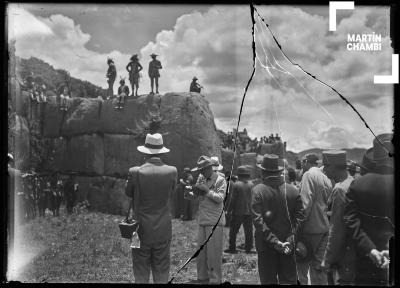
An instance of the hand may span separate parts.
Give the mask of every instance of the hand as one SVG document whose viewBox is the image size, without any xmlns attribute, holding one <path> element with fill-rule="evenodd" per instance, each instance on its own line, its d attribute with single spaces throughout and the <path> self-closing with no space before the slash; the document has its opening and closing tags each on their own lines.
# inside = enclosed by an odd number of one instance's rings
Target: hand
<svg viewBox="0 0 400 288">
<path fill-rule="evenodd" d="M 280 241 L 278 241 L 275 245 L 275 249 L 282 254 L 286 254 L 286 255 L 290 253 L 291 249 L 289 248 L 290 244 L 289 242 L 284 242 L 284 243 Z"/>
<path fill-rule="evenodd" d="M 200 184 L 196 185 L 197 189 L 198 189 L 204 192 L 204 194 L 205 194 L 209 192 L 209 189 L 207 185 L 203 183 L 204 184 Z"/>
<path fill-rule="evenodd" d="M 390 263 L 389 250 L 383 250 L 379 253 L 381 254 L 383 258 L 383 262 L 381 266 L 380 267 L 380 268 L 385 269 L 387 269 L 388 268 Z"/>
<path fill-rule="evenodd" d="M 378 250 L 374 249 L 372 249 L 368 255 L 368 256 L 371 260 L 377 267 L 381 267 L 384 261 L 384 258 Z"/>
<path fill-rule="evenodd" d="M 326 271 L 330 270 L 330 264 L 326 262 L 324 261 L 326 260 L 323 260 L 320 265 L 319 267 L 321 271 Z"/>
</svg>

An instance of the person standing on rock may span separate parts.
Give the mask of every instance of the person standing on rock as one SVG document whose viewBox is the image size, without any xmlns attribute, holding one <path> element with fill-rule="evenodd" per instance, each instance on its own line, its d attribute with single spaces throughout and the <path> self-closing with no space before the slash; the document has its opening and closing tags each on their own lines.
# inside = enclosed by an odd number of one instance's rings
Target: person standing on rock
<svg viewBox="0 0 400 288">
<path fill-rule="evenodd" d="M 132 95 L 137 97 L 138 95 L 140 72 L 143 68 L 141 64 L 139 62 L 137 53 L 130 58 L 130 60 L 131 60 L 126 67 L 127 72 L 128 70 L 129 76 L 129 80 L 131 84 L 132 90 Z M 134 91 L 135 91 L 135 95 L 134 95 Z"/>
<path fill-rule="evenodd" d="M 69 89 L 68 88 L 67 84 L 65 84 L 62 89 L 62 93 L 60 95 L 60 102 L 59 109 L 62 111 L 67 111 L 69 107 L 68 103 L 68 99 L 71 98 Z"/>
<path fill-rule="evenodd" d="M 192 81 L 190 85 L 190 92 L 193 92 L 200 93 L 202 88 L 204 88 L 198 83 L 197 82 L 198 78 L 195 76 Z"/>
<path fill-rule="evenodd" d="M 64 187 L 64 194 L 66 205 L 67 212 L 68 214 L 72 214 L 74 204 L 78 190 L 77 184 L 74 183 L 73 180 L 72 176 L 70 175 L 67 180 Z"/>
<path fill-rule="evenodd" d="M 237 170 L 238 180 L 233 185 L 232 193 L 227 213 L 231 215 L 231 218 L 229 234 L 229 248 L 223 252 L 236 254 L 236 237 L 241 225 L 243 225 L 245 236 L 245 252 L 250 253 L 253 246 L 253 226 L 251 212 L 251 205 L 252 191 L 253 184 L 250 180 L 250 172 L 247 166 L 239 166 Z"/>
<path fill-rule="evenodd" d="M 153 60 L 149 62 L 149 67 L 148 72 L 151 82 L 151 93 L 149 94 L 154 94 L 154 83 L 155 81 L 156 89 L 156 94 L 159 94 L 158 88 L 159 86 L 158 82 L 158 78 L 160 77 L 159 69 L 162 69 L 162 66 L 160 61 L 155 58 L 159 55 L 153 53 L 153 54 L 149 55 L 151 56 Z"/>
<path fill-rule="evenodd" d="M 113 97 L 113 86 L 117 75 L 116 68 L 114 62 L 111 58 L 108 58 L 107 60 L 108 68 L 106 76 L 108 84 L 109 85 L 107 95 L 107 99 L 109 99 Z"/>
<path fill-rule="evenodd" d="M 126 84 L 125 86 L 125 80 L 123 79 L 121 79 L 119 83 L 120 83 L 120 87 L 118 89 L 118 102 L 116 107 L 114 108 L 119 109 L 120 109 L 124 108 L 126 101 L 127 98 L 129 94 L 129 88 Z"/>
<path fill-rule="evenodd" d="M 196 184 L 191 191 L 186 192 L 188 196 L 194 198 L 200 197 L 198 221 L 199 226 L 198 235 L 198 249 L 202 245 L 212 232 L 212 228 L 218 220 L 223 211 L 226 186 L 226 182 L 225 178 L 213 170 L 211 158 L 206 156 L 201 156 L 197 162 L 197 167 L 193 168 L 192 171 L 200 171 Z M 191 281 L 200 284 L 210 283 L 211 284 L 220 284 L 222 281 L 222 265 L 223 243 L 223 228 L 225 224 L 225 217 L 223 213 L 213 234 L 207 243 L 201 251 L 197 258 L 197 280 Z"/>
<path fill-rule="evenodd" d="M 177 179 L 177 171 L 176 167 L 167 165 L 163 163 L 160 157 L 171 150 L 163 146 L 163 139 L 161 134 L 146 134 L 145 145 L 137 147 L 137 150 L 146 156 L 146 162 L 140 166 L 131 167 L 129 170 L 125 193 L 128 197 L 132 198 L 133 203 L 132 207 L 137 207 L 138 211 L 135 211 L 139 224 L 138 233 L 140 244 L 132 248 L 133 271 L 135 279 L 135 283 L 148 283 L 151 269 L 154 283 L 167 283 L 169 278 L 170 264 L 170 249 L 172 234 L 171 211 L 170 205 L 171 197 L 176 185 Z"/>
<path fill-rule="evenodd" d="M 189 198 L 184 197 L 183 206 L 183 215 L 182 220 L 185 221 L 189 221 L 193 219 L 193 206 L 192 202 L 194 202 Z M 183 172 L 182 178 L 180 179 L 180 183 L 182 187 L 182 190 L 183 194 L 185 190 L 185 186 L 189 186 L 193 184 L 194 180 L 193 176 L 191 174 L 190 168 L 186 167 Z"/>
</svg>

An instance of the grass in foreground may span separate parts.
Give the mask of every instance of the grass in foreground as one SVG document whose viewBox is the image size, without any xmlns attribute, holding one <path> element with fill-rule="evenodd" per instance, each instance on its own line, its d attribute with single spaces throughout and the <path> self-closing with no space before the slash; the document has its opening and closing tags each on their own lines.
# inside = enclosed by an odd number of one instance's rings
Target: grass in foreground
<svg viewBox="0 0 400 288">
<path fill-rule="evenodd" d="M 69 216 L 62 209 L 60 218 L 49 215 L 43 218 L 37 218 L 21 226 L 18 230 L 16 245 L 17 250 L 25 262 L 23 266 L 19 268 L 15 277 L 8 280 L 15 280 L 25 282 L 121 282 L 130 283 L 134 282 L 130 245 L 129 240 L 121 238 L 118 226 L 118 222 L 122 220 L 123 216 L 112 215 L 94 212 L 79 212 Z M 172 277 L 188 258 L 196 251 L 197 225 L 195 220 L 183 222 L 174 218 L 173 223 L 173 234 L 171 246 L 171 264 L 170 277 Z M 223 266 L 223 279 L 234 284 L 259 284 L 257 268 L 257 255 L 240 253 L 233 255 L 224 253 Z M 174 283 L 183 283 L 197 278 L 195 259 L 175 277 Z M 224 250 L 227 246 L 229 229 L 224 227 Z M 244 234 L 241 228 L 237 240 L 237 245 L 244 243 Z"/>
</svg>

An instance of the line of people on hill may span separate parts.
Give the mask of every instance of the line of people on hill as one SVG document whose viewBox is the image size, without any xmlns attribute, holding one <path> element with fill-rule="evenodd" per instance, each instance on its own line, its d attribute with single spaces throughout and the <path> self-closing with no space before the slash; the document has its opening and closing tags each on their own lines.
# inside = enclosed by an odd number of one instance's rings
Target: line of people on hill
<svg viewBox="0 0 400 288">
<path fill-rule="evenodd" d="M 251 152 L 260 153 L 262 143 L 263 144 L 271 144 L 282 141 L 280 136 L 276 132 L 276 135 L 271 134 L 269 137 L 265 136 L 258 138 L 251 139 L 247 134 L 246 128 L 244 128 L 243 132 L 239 132 L 236 144 L 236 150 L 240 153 L 247 153 Z M 225 148 L 233 151 L 234 147 L 235 135 L 235 131 L 228 131 L 227 134 L 222 136 L 222 148 Z"/>
<path fill-rule="evenodd" d="M 229 193 L 225 208 L 230 216 L 229 246 L 225 253 L 236 253 L 236 236 L 240 226 L 245 226 L 245 252 L 252 253 L 254 225 L 254 238 L 258 261 L 258 270 L 261 284 L 305 284 L 319 285 L 334 284 L 389 285 L 389 264 L 392 257 L 394 230 L 394 172 L 392 134 L 382 134 L 375 139 L 372 147 L 365 153 L 363 161 L 359 166 L 361 175 L 355 179 L 350 173 L 355 173 L 354 163 L 348 163 L 345 151 L 337 150 L 323 151 L 321 161 L 317 156 L 307 155 L 300 175 L 289 171 L 286 163 L 275 154 L 265 154 L 261 163 L 257 165 L 261 172 L 261 179 L 251 179 L 249 166 L 239 166 L 237 172 L 237 180 L 231 179 L 227 181 L 214 160 L 204 155 L 200 157 L 191 172 L 199 174 L 190 176 L 189 169 L 185 168 L 186 175 L 177 182 L 178 173 L 175 167 L 163 164 L 161 157 L 170 150 L 164 146 L 161 134 L 147 134 L 144 145 L 136 148 L 147 157 L 144 165 L 130 168 L 125 193 L 139 204 L 136 213 L 139 223 L 138 233 L 141 245 L 132 247 L 133 270 L 136 283 L 148 283 L 151 270 L 154 283 L 165 283 L 169 280 L 170 260 L 170 249 L 172 232 L 170 208 L 170 200 L 179 182 L 182 186 L 185 199 L 199 201 L 197 214 L 198 228 L 198 249 L 202 248 L 197 258 L 197 279 L 190 283 L 222 283 L 223 230 L 226 220 L 223 212 L 225 193 Z M 290 174 L 291 180 L 299 178 L 298 187 L 289 183 L 287 179 Z"/>
</svg>

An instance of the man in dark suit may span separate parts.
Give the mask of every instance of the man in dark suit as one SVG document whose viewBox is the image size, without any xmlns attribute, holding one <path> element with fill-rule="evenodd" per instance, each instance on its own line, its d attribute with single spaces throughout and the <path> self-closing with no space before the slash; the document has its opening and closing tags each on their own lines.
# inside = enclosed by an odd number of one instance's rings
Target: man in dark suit
<svg viewBox="0 0 400 288">
<path fill-rule="evenodd" d="M 135 279 L 135 283 L 148 283 L 151 269 L 154 283 L 168 283 L 170 264 L 170 248 L 172 233 L 170 199 L 176 185 L 177 177 L 177 171 L 176 167 L 165 165 L 160 158 L 164 154 L 170 150 L 163 146 L 162 134 L 155 134 L 147 134 L 144 146 L 138 146 L 136 149 L 147 156 L 146 162 L 141 166 L 136 166 L 129 169 L 126 190 L 126 196 L 133 198 L 133 202 L 138 201 L 133 207 L 138 207 L 138 211 L 135 211 L 139 225 L 138 234 L 140 242 L 140 248 L 132 248 L 133 271 Z"/>
<path fill-rule="evenodd" d="M 250 172 L 247 166 L 239 166 L 237 170 L 238 180 L 233 184 L 232 193 L 227 213 L 231 215 L 230 229 L 229 234 L 229 248 L 223 251 L 227 253 L 237 253 L 236 248 L 236 237 L 241 225 L 243 225 L 245 236 L 245 252 L 250 253 L 253 246 L 253 228 L 251 212 L 251 202 L 252 194 L 251 190 L 254 184 L 250 180 Z"/>
<path fill-rule="evenodd" d="M 354 180 L 350 187 L 346 197 L 344 216 L 344 221 L 350 232 L 356 248 L 355 275 L 355 285 L 389 285 L 389 248 L 389 241 L 394 235 L 394 165 L 393 154 L 394 148 L 392 142 L 393 135 L 389 133 L 377 136 L 373 142 L 373 149 L 368 150 L 366 157 L 372 159 L 375 164 L 372 171 Z"/>
<path fill-rule="evenodd" d="M 298 225 L 304 219 L 303 210 L 303 204 L 298 191 L 293 185 L 285 183 L 282 174 L 284 168 L 278 165 L 278 156 L 273 154 L 264 154 L 262 165 L 256 164 L 262 171 L 263 183 L 256 185 L 253 189 L 253 195 L 251 208 L 255 230 L 255 243 L 258 256 L 258 265 L 260 280 L 261 284 L 297 284 L 295 257 L 293 253 L 294 243 L 294 238 Z"/>
</svg>

